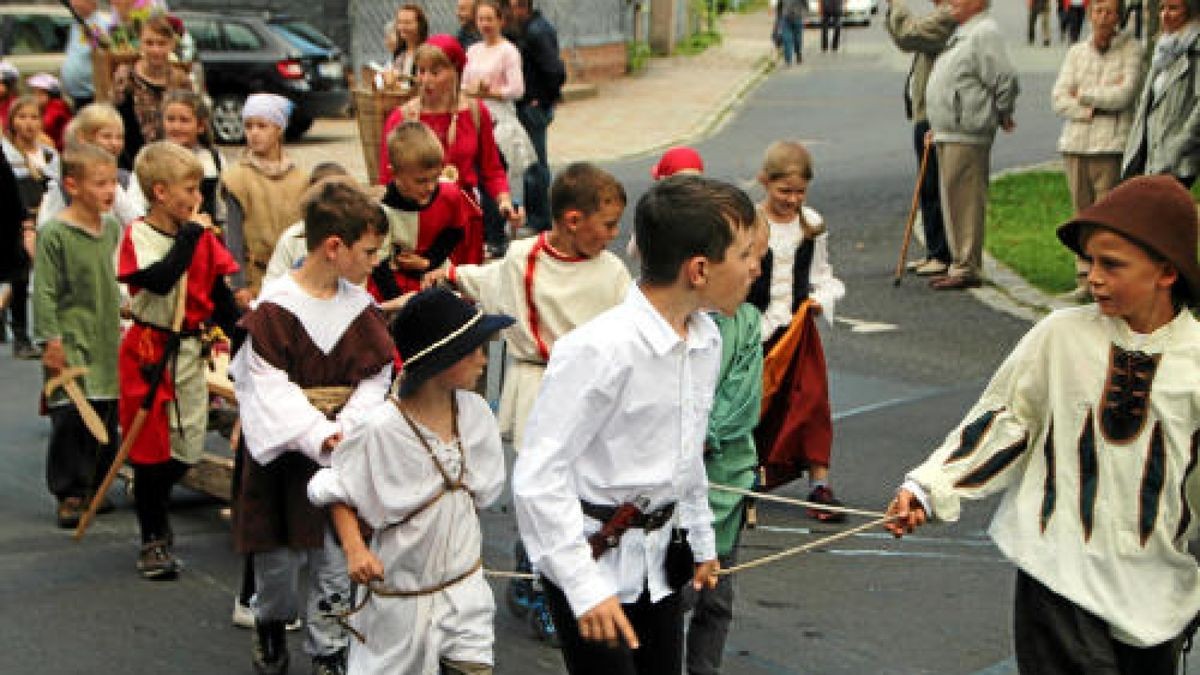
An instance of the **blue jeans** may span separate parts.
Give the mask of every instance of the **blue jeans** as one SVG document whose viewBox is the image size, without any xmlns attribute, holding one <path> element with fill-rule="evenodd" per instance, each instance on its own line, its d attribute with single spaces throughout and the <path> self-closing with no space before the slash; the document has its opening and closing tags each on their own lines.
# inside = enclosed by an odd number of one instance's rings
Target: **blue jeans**
<svg viewBox="0 0 1200 675">
<path fill-rule="evenodd" d="M 553 120 L 553 107 L 524 104 L 518 104 L 517 109 L 518 118 L 531 140 L 537 156 L 537 161 L 526 170 L 523 178 L 525 207 L 528 227 L 538 232 L 550 230 L 552 224 L 551 206 L 549 199 L 549 191 L 552 178 L 548 163 L 547 144 L 547 128 Z"/>
<path fill-rule="evenodd" d="M 785 64 L 791 65 L 794 61 L 798 63 L 802 56 L 804 22 L 802 17 L 789 18 L 785 16 L 779 18 L 779 28 Z"/>
</svg>

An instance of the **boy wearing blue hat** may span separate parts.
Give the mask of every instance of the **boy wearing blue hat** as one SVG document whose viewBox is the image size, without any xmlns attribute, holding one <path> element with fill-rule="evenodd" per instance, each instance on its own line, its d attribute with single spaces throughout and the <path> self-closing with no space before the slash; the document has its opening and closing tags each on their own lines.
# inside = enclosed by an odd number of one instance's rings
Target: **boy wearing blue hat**
<svg viewBox="0 0 1200 675">
<path fill-rule="evenodd" d="M 1197 211 L 1190 194 L 1172 176 L 1158 175 L 1127 180 L 1057 230 L 1063 244 L 1092 264 L 1087 281 L 1096 304 L 1056 311 L 1034 326 L 999 368 L 974 408 L 926 462 L 911 471 L 887 512 L 899 518 L 887 526 L 898 538 L 930 519 L 957 521 L 963 501 L 1003 495 L 988 532 L 1002 552 L 1017 567 L 1014 614 L 1014 639 L 1018 669 L 1023 673 L 1116 673 L 1124 675 L 1169 675 L 1176 672 L 1181 648 L 1200 614 L 1200 569 L 1189 550 L 1199 527 L 1200 486 L 1196 471 L 1200 449 L 1200 327 L 1191 312 L 1200 297 L 1200 265 L 1197 261 Z"/>
<path fill-rule="evenodd" d="M 483 314 L 446 289 L 430 289 L 413 296 L 393 320 L 392 334 L 404 364 L 397 385 L 399 393 L 373 407 L 357 431 L 347 436 L 333 457 L 332 467 L 318 472 L 309 484 L 308 495 L 316 505 L 330 505 L 352 580 L 369 587 L 361 608 L 351 619 L 363 643 L 351 646 L 349 673 L 491 673 L 494 600 L 481 568 L 481 531 L 477 510 L 493 502 L 502 492 L 505 476 L 504 457 L 498 427 L 487 401 L 472 391 L 487 361 L 483 345 L 514 320 L 510 316 Z M 361 517 L 374 531 L 369 549 L 356 520 Z"/>
<path fill-rule="evenodd" d="M 349 280 L 363 280 L 374 265 L 386 228 L 380 208 L 349 179 L 334 177 L 316 184 L 302 200 L 309 253 L 301 267 L 265 285 L 254 310 L 241 319 L 248 336 L 230 364 L 242 421 L 243 452 L 248 454 L 235 481 L 233 532 L 237 552 L 252 555 L 257 594 L 255 599 L 254 668 L 259 674 L 287 672 L 286 623 L 296 619 L 303 606 L 297 592 L 299 567 L 307 562 L 309 572 L 305 649 L 313 658 L 313 673 L 341 673 L 348 638 L 320 608 L 335 610 L 348 604 L 349 586 L 343 555 L 327 530 L 325 513 L 308 502 L 305 486 L 321 466 L 327 466 L 342 438 L 351 432 L 373 405 L 385 399 L 391 379 L 393 346 L 384 321 L 369 294 Z"/>
<path fill-rule="evenodd" d="M 242 113 L 247 148 L 236 162 L 222 172 L 221 183 L 226 198 L 227 216 L 225 227 L 225 243 L 242 269 L 230 279 L 239 305 L 246 309 L 259 292 L 276 244 L 284 230 L 300 219 L 299 204 L 308 184 L 308 173 L 300 169 L 285 151 L 282 140 L 293 105 L 287 98 L 274 94 L 259 94 L 247 96 Z"/>
</svg>

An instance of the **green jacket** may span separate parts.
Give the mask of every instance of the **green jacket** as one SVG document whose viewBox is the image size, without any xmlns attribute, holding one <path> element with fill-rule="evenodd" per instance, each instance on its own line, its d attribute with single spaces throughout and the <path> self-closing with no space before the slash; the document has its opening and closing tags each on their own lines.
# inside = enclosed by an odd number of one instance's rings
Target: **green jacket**
<svg viewBox="0 0 1200 675">
<path fill-rule="evenodd" d="M 1126 146 L 1122 166 L 1122 177 L 1126 178 L 1138 175 L 1168 173 L 1180 178 L 1191 178 L 1200 175 L 1200 92 L 1200 33 L 1189 49 L 1163 71 L 1164 87 L 1156 101 L 1153 93 L 1156 75 L 1152 70 L 1147 73 Z"/>
</svg>

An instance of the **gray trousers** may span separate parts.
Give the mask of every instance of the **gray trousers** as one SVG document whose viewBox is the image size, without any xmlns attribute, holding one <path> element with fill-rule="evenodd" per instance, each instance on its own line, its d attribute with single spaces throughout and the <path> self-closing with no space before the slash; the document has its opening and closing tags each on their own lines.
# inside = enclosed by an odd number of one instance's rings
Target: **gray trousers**
<svg viewBox="0 0 1200 675">
<path fill-rule="evenodd" d="M 348 636 L 336 620 L 326 615 L 335 612 L 344 612 L 349 608 L 351 585 L 343 552 L 327 527 L 323 547 L 319 549 L 301 550 L 282 548 L 263 553 L 254 554 L 254 570 L 256 589 L 253 605 L 256 620 L 290 622 L 298 617 L 300 609 L 300 569 L 307 564 L 309 578 L 305 615 L 306 638 L 304 647 L 307 654 L 314 657 L 331 654 L 348 646 Z"/>
<path fill-rule="evenodd" d="M 687 626 L 685 655 L 687 675 L 716 675 L 720 673 L 724 649 L 733 616 L 734 588 L 733 575 L 720 576 L 715 588 L 695 591 L 690 583 L 685 585 L 682 594 L 685 610 L 691 609 L 691 616 Z M 733 566 L 736 562 L 736 546 L 728 556 L 718 556 L 722 569 Z"/>
<path fill-rule="evenodd" d="M 976 279 L 981 278 L 991 146 L 951 142 L 936 142 L 938 157 L 942 208 L 948 243 L 953 257 L 948 274 Z"/>
</svg>

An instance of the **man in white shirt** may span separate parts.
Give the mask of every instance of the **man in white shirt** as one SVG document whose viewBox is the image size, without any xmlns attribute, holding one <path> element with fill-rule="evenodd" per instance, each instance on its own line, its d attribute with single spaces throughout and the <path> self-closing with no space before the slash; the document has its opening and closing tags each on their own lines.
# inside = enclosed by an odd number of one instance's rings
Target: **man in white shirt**
<svg viewBox="0 0 1200 675">
<path fill-rule="evenodd" d="M 683 627 L 677 588 L 687 579 L 666 570 L 673 523 L 686 530 L 694 568 L 687 567 L 694 587 L 715 586 L 718 565 L 702 455 L 703 441 L 718 374 L 721 346 L 716 324 L 701 310 L 714 309 L 732 316 L 759 270 L 752 249 L 753 206 L 744 193 L 729 184 L 697 176 L 679 176 L 659 182 L 638 203 L 635 220 L 641 258 L 641 277 L 622 303 L 563 337 L 555 344 L 514 471 L 513 493 L 521 536 L 531 560 L 543 576 L 569 673 L 642 674 L 681 672 Z M 625 523 L 618 513 L 636 504 L 639 511 Z"/>
</svg>

